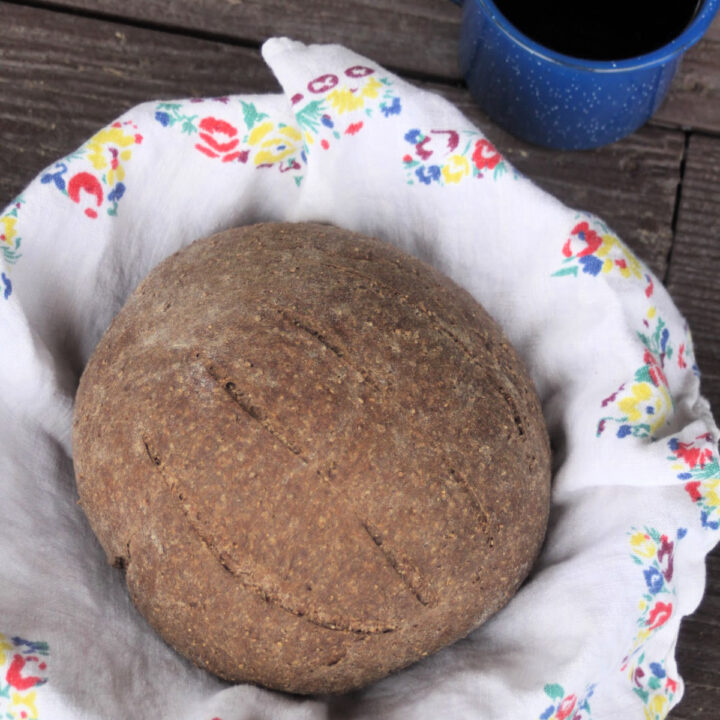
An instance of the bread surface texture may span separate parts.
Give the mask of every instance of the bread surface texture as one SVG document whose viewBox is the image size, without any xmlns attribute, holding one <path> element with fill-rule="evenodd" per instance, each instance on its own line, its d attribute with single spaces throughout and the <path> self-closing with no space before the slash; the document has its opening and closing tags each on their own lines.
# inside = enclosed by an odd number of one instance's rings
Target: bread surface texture
<svg viewBox="0 0 720 720">
<path fill-rule="evenodd" d="M 266 223 L 232 229 L 194 243 L 159 264 L 134 292 L 99 343 L 82 376 L 77 394 L 73 432 L 74 460 L 80 502 L 110 562 L 123 569 L 133 603 L 168 644 L 200 666 L 225 679 L 299 693 L 340 693 L 371 683 L 463 637 L 503 606 L 528 574 L 542 542 L 549 512 L 550 448 L 539 402 L 526 370 L 500 329 L 469 294 L 437 271 L 385 243 L 327 225 Z"/>
</svg>

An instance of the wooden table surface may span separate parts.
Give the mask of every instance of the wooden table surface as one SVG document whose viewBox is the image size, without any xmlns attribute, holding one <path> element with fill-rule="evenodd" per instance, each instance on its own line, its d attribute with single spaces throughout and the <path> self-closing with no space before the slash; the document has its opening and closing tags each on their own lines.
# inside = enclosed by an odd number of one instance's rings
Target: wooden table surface
<svg viewBox="0 0 720 720">
<path fill-rule="evenodd" d="M 629 138 L 599 150 L 573 153 L 542 150 L 519 142 L 493 125 L 473 104 L 458 72 L 457 55 L 460 9 L 447 0 L 175 0 L 59 0 L 0 2 L 0 208 L 6 205 L 46 165 L 75 149 L 92 133 L 135 104 L 151 99 L 277 91 L 279 86 L 260 58 L 258 47 L 270 35 L 285 35 L 310 42 L 339 42 L 370 57 L 417 83 L 435 90 L 455 103 L 496 143 L 519 169 L 569 205 L 598 213 L 662 278 L 692 328 L 704 393 L 720 413 L 720 226 L 720 15 L 703 40 L 686 55 L 666 101 L 653 120 Z M 720 550 L 709 555 L 706 597 L 694 615 L 683 621 L 677 653 L 680 672 L 686 683 L 685 697 L 670 716 L 673 720 L 720 718 Z"/>
</svg>

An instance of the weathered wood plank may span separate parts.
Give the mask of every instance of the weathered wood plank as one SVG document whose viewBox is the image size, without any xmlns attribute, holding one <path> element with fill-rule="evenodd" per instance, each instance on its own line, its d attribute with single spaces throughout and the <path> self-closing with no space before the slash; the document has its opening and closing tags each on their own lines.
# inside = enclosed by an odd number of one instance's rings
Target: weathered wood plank
<svg viewBox="0 0 720 720">
<path fill-rule="evenodd" d="M 457 59 L 461 9 L 448 0 L 343 0 L 331 3 L 320 0 L 212 0 L 175 0 L 170 3 L 158 0 L 126 0 L 120 5 L 114 0 L 51 0 L 52 5 L 83 10 L 114 18 L 120 16 L 195 33 L 213 34 L 225 39 L 257 45 L 271 35 L 285 35 L 307 42 L 337 42 L 346 45 L 394 70 L 456 81 L 462 80 Z M 691 128 L 720 133 L 720 14 L 702 41 L 686 54 L 667 99 L 652 121 L 666 126 Z"/>
<path fill-rule="evenodd" d="M 668 288 L 687 319 L 693 332 L 698 363 L 702 372 L 702 387 L 714 408 L 720 410 L 720 138 L 692 136 L 689 145 L 675 240 L 668 277 Z"/>
<path fill-rule="evenodd" d="M 278 86 L 255 50 L 168 33 L 0 3 L 0 23 L 4 28 L 3 44 L 0 48 L 0 119 L 8 130 L 2 133 L 8 150 L 0 158 L 0 203 L 4 204 L 26 184 L 38 170 L 75 148 L 98 128 L 134 104 L 148 99 L 276 90 Z M 614 146 L 583 153 L 559 153 L 538 149 L 521 142 L 496 128 L 482 115 L 465 89 L 439 84 L 427 87 L 443 94 L 482 127 L 520 169 L 570 205 L 599 213 L 661 276 L 672 238 L 670 229 L 683 144 L 682 134 L 650 127 Z"/>
<path fill-rule="evenodd" d="M 675 239 L 668 275 L 668 287 L 680 309 L 685 315 L 693 332 L 698 363 L 702 373 L 702 388 L 717 413 L 720 408 L 720 259 L 720 138 L 692 135 L 689 144 Z M 697 720 L 715 717 L 720 700 L 720 547 L 708 557 L 708 576 L 705 596 L 697 612 L 682 624 L 677 654 L 680 670 L 687 683 L 686 696 L 676 712 L 672 714 L 672 720 Z"/>
<path fill-rule="evenodd" d="M 256 50 L 165 33 L 148 31 L 0 2 L 0 25 L 3 37 L 0 43 L 0 141 L 4 150 L 0 155 L 0 206 L 4 206 L 45 166 L 75 149 L 98 129 L 134 105 L 151 99 L 202 96 L 219 96 L 235 92 L 279 92 L 279 86 Z"/>
<path fill-rule="evenodd" d="M 342 0 L 332 2 L 317 0 L 194 0 L 127 0 L 120 5 L 112 0 L 50 0 L 52 6 L 81 9 L 113 18 L 120 16 L 154 24 L 218 36 L 225 39 L 258 45 L 270 36 L 287 36 L 304 42 L 344 44 L 388 67 L 438 77 L 459 78 L 457 54 L 461 9 L 449 0 Z"/>
<path fill-rule="evenodd" d="M 720 134 L 720 14 L 718 14 L 703 39 L 685 55 L 665 101 L 654 117 L 653 121 L 663 125 L 686 127 Z"/>
<path fill-rule="evenodd" d="M 680 672 L 686 684 L 685 694 L 678 708 L 670 714 L 669 720 L 706 720 L 716 716 L 720 701 L 720 548 L 716 548 L 708 557 L 707 567 L 708 579 L 704 598 L 697 611 L 682 623 L 676 656 Z"/>
</svg>

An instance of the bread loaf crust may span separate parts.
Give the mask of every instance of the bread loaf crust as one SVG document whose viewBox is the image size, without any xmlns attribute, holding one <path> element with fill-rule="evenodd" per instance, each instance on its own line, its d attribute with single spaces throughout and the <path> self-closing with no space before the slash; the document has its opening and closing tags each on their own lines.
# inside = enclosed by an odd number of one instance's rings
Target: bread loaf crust
<svg viewBox="0 0 720 720">
<path fill-rule="evenodd" d="M 222 677 L 299 693 L 343 692 L 370 683 L 466 635 L 506 603 L 528 573 L 542 543 L 549 509 L 550 450 L 539 402 L 529 376 L 501 330 L 471 296 L 434 269 L 381 242 L 322 224 L 262 224 L 229 230 L 188 246 L 156 267 L 134 293 L 98 345 L 81 378 L 76 400 L 73 443 L 79 501 L 111 563 L 125 568 L 128 589 L 137 608 L 168 643 L 197 664 Z"/>
</svg>

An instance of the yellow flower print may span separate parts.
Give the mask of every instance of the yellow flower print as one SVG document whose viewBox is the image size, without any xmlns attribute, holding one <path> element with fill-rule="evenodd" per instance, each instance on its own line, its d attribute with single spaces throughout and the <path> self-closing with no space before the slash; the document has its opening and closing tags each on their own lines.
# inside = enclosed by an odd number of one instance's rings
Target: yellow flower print
<svg viewBox="0 0 720 720">
<path fill-rule="evenodd" d="M 720 478 L 712 478 L 708 481 L 702 483 L 702 488 L 703 494 L 706 504 L 712 508 L 716 508 L 720 507 Z"/>
<path fill-rule="evenodd" d="M 37 694 L 35 690 L 23 693 L 13 692 L 11 696 L 10 711 L 10 717 L 14 720 L 37 720 L 38 716 L 38 712 L 36 704 Z"/>
<path fill-rule="evenodd" d="M 111 126 L 100 131 L 88 141 L 87 146 L 89 152 L 88 157 L 94 168 L 98 170 L 105 170 L 112 162 L 112 155 L 108 150 L 108 146 L 112 146 L 116 148 L 127 148 L 133 145 L 136 141 L 134 135 L 126 133 L 121 127 Z M 124 160 L 130 159 L 130 151 L 125 151 L 119 156 Z M 108 177 L 109 184 L 115 184 Z"/>
<path fill-rule="evenodd" d="M 618 271 L 624 278 L 634 277 L 640 279 L 643 277 L 642 265 L 635 255 L 626 246 L 621 243 L 617 237 L 609 233 L 602 234 L 602 241 L 600 246 L 596 252 L 597 257 L 604 260 L 601 269 L 603 273 L 608 273 L 614 270 Z M 613 258 L 609 257 L 611 253 L 614 249 L 618 251 Z"/>
<path fill-rule="evenodd" d="M 631 394 L 618 401 L 618 408 L 627 416 L 626 421 L 630 423 L 637 423 L 643 420 L 649 423 L 651 433 L 655 432 L 664 424 L 672 404 L 668 391 L 664 386 L 655 386 L 647 382 L 633 383 L 630 390 Z M 652 408 L 652 412 L 648 412 L 648 408 Z"/>
<path fill-rule="evenodd" d="M 13 651 L 13 645 L 9 641 L 4 635 L 0 634 L 0 666 L 3 666 L 7 660 L 6 651 Z"/>
<path fill-rule="evenodd" d="M 626 414 L 629 422 L 635 423 L 644 417 L 645 413 L 640 404 L 646 404 L 653 396 L 653 386 L 649 383 L 643 382 L 633 384 L 631 388 L 631 395 L 622 399 L 618 403 L 619 409 Z"/>
<path fill-rule="evenodd" d="M 666 697 L 660 694 L 656 694 L 649 700 L 648 707 L 651 713 L 651 718 L 659 717 L 664 718 L 667 713 L 667 708 L 668 702 Z"/>
<path fill-rule="evenodd" d="M 248 144 L 259 148 L 254 157 L 255 165 L 271 164 L 280 161 L 299 150 L 303 138 L 302 133 L 293 127 L 289 126 L 275 127 L 272 122 L 266 121 L 252 130 L 248 138 Z"/>
<path fill-rule="evenodd" d="M 9 215 L 3 215 L 0 219 L 0 235 L 5 243 L 11 245 L 16 235 L 16 218 Z"/>
<path fill-rule="evenodd" d="M 333 108 L 339 115 L 344 113 L 361 109 L 364 107 L 366 99 L 374 99 L 378 97 L 379 91 L 383 86 L 381 82 L 375 77 L 370 77 L 363 86 L 354 92 L 345 86 L 338 87 L 327 95 L 327 99 Z"/>
<path fill-rule="evenodd" d="M 451 156 L 447 159 L 446 163 L 442 168 L 442 174 L 446 183 L 459 183 L 465 177 L 469 175 L 471 170 L 469 161 L 462 155 L 456 154 Z"/>
<path fill-rule="evenodd" d="M 633 551 L 633 553 L 641 557 L 648 558 L 654 557 L 656 553 L 656 545 L 648 535 L 641 531 L 636 531 L 631 536 L 630 541 Z"/>
<path fill-rule="evenodd" d="M 360 91 L 361 95 L 365 98 L 377 98 L 379 90 L 383 87 L 382 84 L 376 77 L 373 76 L 368 79 L 366 83 Z"/>
<path fill-rule="evenodd" d="M 267 135 L 274 129 L 274 123 L 268 120 L 256 126 L 250 133 L 248 137 L 248 144 L 255 146 Z"/>
<path fill-rule="evenodd" d="M 139 141 L 138 136 L 127 132 L 117 123 L 100 131 L 88 141 L 87 146 L 88 153 L 87 158 L 95 169 L 99 171 L 107 170 L 106 177 L 107 184 L 111 187 L 124 180 L 125 172 L 121 162 L 130 160 L 132 153 L 129 148 Z"/>
<path fill-rule="evenodd" d="M 339 115 L 347 112 L 361 109 L 364 105 L 364 98 L 360 95 L 343 86 L 334 90 L 328 94 L 327 99 Z"/>
</svg>

